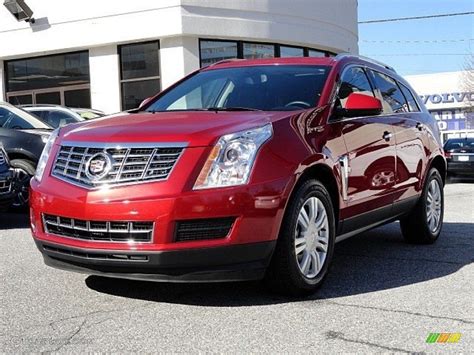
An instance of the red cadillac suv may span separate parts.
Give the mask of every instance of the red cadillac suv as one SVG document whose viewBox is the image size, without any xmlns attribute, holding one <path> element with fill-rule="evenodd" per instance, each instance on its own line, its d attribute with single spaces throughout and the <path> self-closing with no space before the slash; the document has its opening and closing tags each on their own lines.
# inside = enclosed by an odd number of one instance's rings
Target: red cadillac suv
<svg viewBox="0 0 474 355">
<path fill-rule="evenodd" d="M 408 83 L 389 67 L 371 60 L 349 55 L 340 55 L 333 58 L 288 58 L 224 61 L 197 71 L 142 104 L 138 109 L 110 117 L 66 126 L 52 134 L 44 150 L 31 186 L 31 227 L 34 239 L 47 265 L 62 269 L 110 277 L 173 282 L 196 282 L 264 279 L 276 289 L 295 294 L 312 293 L 326 277 L 336 242 L 377 226 L 400 219 L 402 235 L 411 243 L 433 243 L 440 234 L 443 218 L 443 190 L 446 166 L 437 126 Z"/>
</svg>

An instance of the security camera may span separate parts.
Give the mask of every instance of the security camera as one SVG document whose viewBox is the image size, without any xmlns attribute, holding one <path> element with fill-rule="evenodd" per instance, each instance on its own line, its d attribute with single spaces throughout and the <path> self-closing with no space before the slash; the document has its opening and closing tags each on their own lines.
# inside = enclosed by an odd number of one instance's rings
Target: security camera
<svg viewBox="0 0 474 355">
<path fill-rule="evenodd" d="M 34 23 L 35 21 L 33 17 L 33 12 L 25 2 L 24 0 L 5 0 L 4 5 L 11 14 L 15 17 L 17 21 L 23 21 L 23 20 L 27 22 Z"/>
</svg>

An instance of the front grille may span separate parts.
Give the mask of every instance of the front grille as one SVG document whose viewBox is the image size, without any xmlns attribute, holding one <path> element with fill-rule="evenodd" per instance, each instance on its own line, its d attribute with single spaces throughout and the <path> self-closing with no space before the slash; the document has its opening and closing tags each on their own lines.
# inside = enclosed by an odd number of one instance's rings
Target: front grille
<svg viewBox="0 0 474 355">
<path fill-rule="evenodd" d="M 203 240 L 225 238 L 229 233 L 235 220 L 235 217 L 228 217 L 224 218 L 202 219 L 179 221 L 176 223 L 175 240 L 179 242 L 182 241 L 186 241 Z"/>
<path fill-rule="evenodd" d="M 154 224 L 151 222 L 113 221 L 89 221 L 45 214 L 43 216 L 43 222 L 46 233 L 77 239 L 94 241 L 117 242 L 150 242 L 152 238 Z"/>
<path fill-rule="evenodd" d="M 0 180 L 0 194 L 5 194 L 10 192 L 12 187 L 11 182 L 10 180 Z"/>
<path fill-rule="evenodd" d="M 69 256 L 73 256 L 77 258 L 80 258 L 92 260 L 122 261 L 133 262 L 147 262 L 149 257 L 145 255 L 125 254 L 97 253 L 91 252 L 84 252 L 66 249 L 59 248 L 46 245 L 43 245 L 43 249 L 48 252 Z"/>
<path fill-rule="evenodd" d="M 52 175 L 60 179 L 89 188 L 99 187 L 103 185 L 114 185 L 166 180 L 181 154 L 184 146 L 178 147 L 120 147 L 115 146 L 94 147 L 78 146 L 70 144 L 65 144 L 60 147 L 52 171 Z M 108 161 L 104 164 L 104 174 L 99 174 L 92 176 L 85 171 L 90 168 L 90 163 L 98 154 Z"/>
<path fill-rule="evenodd" d="M 0 150 L 0 165 L 2 165 L 6 163 L 6 160 L 3 152 Z"/>
</svg>

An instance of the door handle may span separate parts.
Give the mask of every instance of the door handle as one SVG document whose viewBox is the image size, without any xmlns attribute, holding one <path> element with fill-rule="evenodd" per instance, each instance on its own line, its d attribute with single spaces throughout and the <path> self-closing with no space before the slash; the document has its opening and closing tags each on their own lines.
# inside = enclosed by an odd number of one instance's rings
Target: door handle
<svg viewBox="0 0 474 355">
<path fill-rule="evenodd" d="M 422 131 L 424 126 L 421 122 L 417 122 L 416 125 L 416 129 L 419 129 L 417 130 Z"/>
<path fill-rule="evenodd" d="M 386 131 L 383 134 L 383 138 L 385 141 L 389 141 L 393 136 L 393 133 Z"/>
</svg>

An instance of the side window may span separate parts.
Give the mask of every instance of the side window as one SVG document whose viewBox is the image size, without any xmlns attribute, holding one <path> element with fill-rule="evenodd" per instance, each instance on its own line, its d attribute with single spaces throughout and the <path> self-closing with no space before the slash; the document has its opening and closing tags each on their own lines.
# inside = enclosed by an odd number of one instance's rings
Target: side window
<svg viewBox="0 0 474 355">
<path fill-rule="evenodd" d="M 377 89 L 379 89 L 382 99 L 383 111 L 385 114 L 396 113 L 408 112 L 408 105 L 401 91 L 398 87 L 395 81 L 391 78 L 381 73 L 374 71 L 372 71 Z"/>
<path fill-rule="evenodd" d="M 358 67 L 351 67 L 343 72 L 341 79 L 341 83 L 339 89 L 337 97 L 336 107 L 344 107 L 346 101 L 348 97 L 351 93 L 357 93 L 366 95 L 374 97 L 372 89 L 367 76 L 365 72 L 362 68 Z"/>
<path fill-rule="evenodd" d="M 400 88 L 408 103 L 409 110 L 412 112 L 419 112 L 420 110 L 416 101 L 412 93 L 407 87 L 400 83 L 398 83 Z"/>
</svg>

